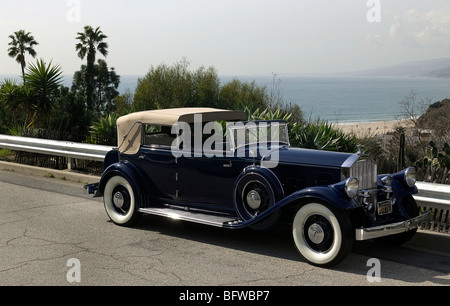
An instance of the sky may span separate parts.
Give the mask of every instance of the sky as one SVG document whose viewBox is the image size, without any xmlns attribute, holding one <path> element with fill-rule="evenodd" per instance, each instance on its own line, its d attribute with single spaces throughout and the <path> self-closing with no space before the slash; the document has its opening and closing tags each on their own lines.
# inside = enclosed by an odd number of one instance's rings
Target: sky
<svg viewBox="0 0 450 306">
<path fill-rule="evenodd" d="M 7 55 L 9 36 L 21 29 L 31 33 L 39 44 L 35 49 L 39 58 L 61 65 L 65 75 L 72 75 L 85 61 L 78 58 L 75 50 L 77 32 L 82 32 L 85 25 L 99 27 L 108 38 L 109 54 L 106 59 L 109 67 L 114 67 L 119 75 L 145 75 L 150 68 L 163 64 L 171 65 L 184 59 L 190 62 L 190 68 L 195 70 L 202 66 L 216 68 L 218 75 L 245 76 L 280 74 L 306 74 L 347 72 L 387 66 L 411 61 L 450 57 L 450 1 L 446 0 L 234 0 L 52 0 L 15 0 L 0 2 L 0 74 L 20 74 L 20 65 Z M 26 61 L 35 61 L 29 55 Z"/>
</svg>

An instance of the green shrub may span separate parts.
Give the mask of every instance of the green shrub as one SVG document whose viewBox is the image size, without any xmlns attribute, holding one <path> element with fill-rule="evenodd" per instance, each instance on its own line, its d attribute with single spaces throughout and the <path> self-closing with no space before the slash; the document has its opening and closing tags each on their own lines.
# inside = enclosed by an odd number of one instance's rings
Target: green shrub
<svg viewBox="0 0 450 306">
<path fill-rule="evenodd" d="M 91 128 L 90 134 L 90 138 L 89 142 L 94 144 L 107 145 L 117 145 L 117 132 L 116 123 L 119 116 L 116 114 L 112 114 L 99 118 L 97 122 L 93 122 L 93 126 Z"/>
<path fill-rule="evenodd" d="M 310 122 L 304 125 L 297 124 L 292 127 L 290 132 L 291 144 L 294 146 L 303 148 L 329 151 L 344 152 L 356 152 L 357 148 L 357 141 L 355 136 L 343 133 L 343 132 L 332 124 L 326 121 L 318 121 L 314 122 Z"/>
</svg>

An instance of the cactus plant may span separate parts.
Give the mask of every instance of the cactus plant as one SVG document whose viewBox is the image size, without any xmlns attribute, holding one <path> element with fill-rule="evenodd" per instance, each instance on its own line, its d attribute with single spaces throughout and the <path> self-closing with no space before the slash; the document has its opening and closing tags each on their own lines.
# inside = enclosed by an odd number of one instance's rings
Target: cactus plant
<svg viewBox="0 0 450 306">
<path fill-rule="evenodd" d="M 405 150 L 406 138 L 404 133 L 403 132 L 400 136 L 399 154 L 398 159 L 398 171 L 400 171 L 406 167 L 405 156 Z"/>
</svg>

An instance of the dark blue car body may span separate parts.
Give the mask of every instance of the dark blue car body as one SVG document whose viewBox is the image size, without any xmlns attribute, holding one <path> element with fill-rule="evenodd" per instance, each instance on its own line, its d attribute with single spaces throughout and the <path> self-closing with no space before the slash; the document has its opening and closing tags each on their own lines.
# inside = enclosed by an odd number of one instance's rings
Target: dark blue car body
<svg viewBox="0 0 450 306">
<path fill-rule="evenodd" d="M 157 121 L 151 111 L 126 116 L 119 124 L 119 148 L 108 153 L 104 161 L 105 169 L 100 183 L 86 187 L 98 197 L 104 196 L 106 212 L 117 225 L 132 226 L 141 214 L 151 214 L 231 229 L 250 227 L 257 229 L 266 229 L 281 221 L 292 224 L 294 241 L 299 253 L 311 264 L 327 267 L 332 266 L 343 260 L 350 251 L 354 240 L 376 239 L 382 242 L 401 244 L 411 239 L 425 216 L 420 214 L 412 195 L 418 192 L 414 184 L 414 168 L 409 168 L 393 175 L 377 175 L 375 163 L 365 157 L 362 151 L 355 153 L 341 153 L 293 148 L 285 141 L 265 145 L 266 151 L 258 150 L 259 143 L 245 145 L 234 151 L 224 146 L 224 155 L 214 156 L 207 149 L 180 156 L 173 152 L 175 134 L 171 136 L 172 143 L 146 143 L 145 137 L 161 136 L 160 132 L 146 134 L 145 129 L 149 124 L 170 128 L 171 121 Z M 232 120 L 233 116 L 225 111 L 212 109 L 172 109 L 169 114 L 177 113 L 173 122 L 191 119 L 183 115 L 202 114 L 213 121 Z M 267 167 L 264 162 L 275 158 L 277 162 L 274 167 Z M 233 113 L 235 121 L 243 119 L 245 114 Z M 123 148 L 123 144 L 128 141 L 131 152 Z M 130 137 L 140 144 L 131 144 Z M 229 137 L 233 130 L 228 130 Z"/>
</svg>

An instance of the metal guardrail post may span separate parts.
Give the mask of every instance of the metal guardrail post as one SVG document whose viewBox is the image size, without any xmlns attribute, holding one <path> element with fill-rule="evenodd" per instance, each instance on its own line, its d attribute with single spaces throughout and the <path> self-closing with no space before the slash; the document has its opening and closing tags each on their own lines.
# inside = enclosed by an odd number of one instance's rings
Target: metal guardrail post
<svg viewBox="0 0 450 306">
<path fill-rule="evenodd" d="M 67 170 L 72 171 L 74 164 L 74 159 L 72 158 L 68 158 L 67 166 Z"/>
</svg>

